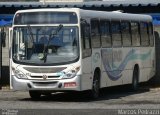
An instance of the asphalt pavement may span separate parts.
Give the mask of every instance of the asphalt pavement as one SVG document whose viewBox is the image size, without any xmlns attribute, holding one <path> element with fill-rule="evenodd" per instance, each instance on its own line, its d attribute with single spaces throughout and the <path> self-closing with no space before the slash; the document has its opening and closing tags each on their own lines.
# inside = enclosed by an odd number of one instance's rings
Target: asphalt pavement
<svg viewBox="0 0 160 115">
<path fill-rule="evenodd" d="M 100 98 L 96 100 L 93 100 L 86 96 L 86 92 L 62 93 L 58 92 L 48 96 L 43 95 L 40 99 L 36 100 L 32 100 L 29 95 L 28 92 L 20 91 L 13 91 L 6 88 L 3 88 L 0 92 L 0 105 L 1 111 L 0 113 L 3 115 L 9 115 L 14 113 L 14 115 L 24 114 L 28 115 L 32 114 L 36 115 L 47 114 L 49 115 L 55 113 L 62 115 L 67 113 L 71 115 L 75 115 L 90 114 L 94 115 L 95 114 L 99 115 L 100 114 L 109 114 L 111 113 L 116 115 L 119 114 L 128 114 L 123 111 L 124 110 L 132 110 L 131 112 L 138 114 L 138 109 L 140 112 L 140 109 L 145 110 L 150 110 L 155 109 L 160 115 L 160 87 L 158 86 L 155 87 L 142 84 L 140 88 L 137 92 L 134 92 L 130 90 L 128 85 L 102 89 L 101 92 Z M 10 112 L 9 114 L 6 112 Z"/>
</svg>

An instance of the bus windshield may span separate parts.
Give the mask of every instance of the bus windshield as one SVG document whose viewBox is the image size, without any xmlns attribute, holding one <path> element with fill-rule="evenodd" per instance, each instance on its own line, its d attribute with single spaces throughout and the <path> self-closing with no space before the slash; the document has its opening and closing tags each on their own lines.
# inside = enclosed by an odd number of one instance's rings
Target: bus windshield
<svg viewBox="0 0 160 115">
<path fill-rule="evenodd" d="M 78 44 L 78 27 L 74 26 L 64 26 L 54 35 L 53 35 L 57 29 L 58 27 L 59 26 L 50 27 L 52 26 L 45 27 L 47 26 L 24 26 L 22 27 L 14 27 L 13 32 L 13 43 L 12 56 L 14 61 L 19 62 L 33 64 L 56 64 L 63 63 L 61 64 L 72 62 L 70 61 L 75 61 L 78 57 L 79 51 Z M 44 61 L 43 57 L 44 52 L 48 53 L 47 54 L 46 61 Z"/>
</svg>

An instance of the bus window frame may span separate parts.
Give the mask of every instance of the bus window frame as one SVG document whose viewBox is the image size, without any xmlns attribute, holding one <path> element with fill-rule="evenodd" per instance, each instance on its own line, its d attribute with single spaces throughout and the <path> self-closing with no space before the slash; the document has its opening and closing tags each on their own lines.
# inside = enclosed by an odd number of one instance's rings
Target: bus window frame
<svg viewBox="0 0 160 115">
<path fill-rule="evenodd" d="M 140 28 L 139 21 L 132 21 L 130 22 L 131 28 L 131 33 L 132 43 L 132 47 L 141 47 L 141 41 Z M 134 40 L 133 35 L 134 35 L 132 29 L 132 23 L 137 23 L 138 27 L 138 31 L 139 39 L 139 45 L 133 45 L 133 40 L 134 42 L 133 38 Z"/>
<path fill-rule="evenodd" d="M 101 40 L 100 27 L 100 22 L 98 18 L 94 18 L 90 19 L 90 24 L 91 28 L 90 26 L 91 36 L 91 44 L 92 48 L 97 48 L 101 48 Z M 92 35 L 93 37 L 92 33 L 93 35 L 92 30 L 92 21 L 95 21 L 95 19 L 98 23 L 98 34 L 96 35 L 96 32 L 95 34 L 96 36 L 99 36 L 99 41 L 98 39 L 99 43 L 99 46 L 96 45 L 96 47 L 94 46 L 93 41 Z"/>
<path fill-rule="evenodd" d="M 112 46 L 112 39 L 111 26 L 111 21 L 108 19 L 100 19 L 100 25 L 99 23 L 100 27 L 99 25 L 100 29 L 101 43 L 101 47 L 104 48 L 111 48 Z M 110 46 L 102 46 L 102 38 L 101 27 L 101 23 L 102 21 L 107 22 L 109 25 L 109 30 L 110 42 Z M 107 43 L 106 37 L 105 40 Z"/>
<path fill-rule="evenodd" d="M 148 22 L 148 31 L 149 37 L 150 47 L 154 47 L 155 43 L 155 40 L 153 28 L 153 23 L 152 22 Z M 151 36 L 149 32 L 149 31 L 149 27 L 151 27 Z M 151 39 L 152 39 L 152 43 L 151 44 Z M 151 37 L 152 35 L 152 38 Z"/>
<path fill-rule="evenodd" d="M 84 19 L 81 19 L 80 26 L 81 33 L 80 31 L 81 35 L 81 40 L 82 54 L 82 58 L 90 57 L 92 54 L 91 40 L 91 33 L 90 35 L 91 31 L 91 27 L 89 23 L 86 23 L 88 22 Z M 86 48 L 86 44 L 85 33 L 85 29 L 84 29 L 87 25 L 89 28 L 89 48 Z"/>
<path fill-rule="evenodd" d="M 121 25 L 121 20 L 112 20 L 110 21 L 111 27 L 111 32 L 112 44 L 113 49 L 114 48 L 118 48 L 123 46 L 122 41 L 122 35 L 121 31 L 121 27 L 120 23 Z M 114 42 L 113 37 L 112 26 L 112 22 L 118 22 L 119 28 L 120 29 L 119 32 L 120 35 L 119 35 L 121 38 L 120 37 L 121 41 L 121 45 L 119 46 L 114 46 L 113 40 Z"/>
<path fill-rule="evenodd" d="M 130 20 L 121 20 L 120 26 L 123 27 L 121 25 L 124 21 L 124 23 L 128 23 L 129 25 L 129 31 L 130 41 L 130 45 L 126 45 L 124 46 L 123 38 L 122 29 L 121 27 L 121 31 L 122 41 L 122 46 L 125 47 L 132 47 L 132 37 L 131 28 L 131 24 Z"/>
<path fill-rule="evenodd" d="M 140 41 L 141 47 L 146 47 L 150 46 L 150 40 L 149 35 L 148 31 L 149 33 L 148 22 L 142 21 L 139 22 L 140 28 L 140 34 L 141 38 L 140 36 L 141 40 Z M 141 43 L 143 43 L 142 40 L 142 29 L 141 31 L 142 27 L 141 29 L 141 24 L 145 24 L 143 23 L 147 24 L 147 28 L 145 29 L 147 29 L 147 33 L 148 43 L 147 45 L 143 44 Z"/>
</svg>

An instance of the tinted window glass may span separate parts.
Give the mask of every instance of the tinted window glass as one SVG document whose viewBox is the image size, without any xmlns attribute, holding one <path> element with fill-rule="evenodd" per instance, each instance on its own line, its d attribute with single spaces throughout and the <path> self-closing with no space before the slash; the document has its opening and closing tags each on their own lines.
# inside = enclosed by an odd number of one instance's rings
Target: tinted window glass
<svg viewBox="0 0 160 115">
<path fill-rule="evenodd" d="M 83 44 L 83 48 L 86 49 L 90 48 L 91 47 L 90 40 L 90 25 L 88 24 L 81 24 L 81 33 Z"/>
<path fill-rule="evenodd" d="M 121 30 L 122 34 L 123 46 L 131 46 L 131 40 L 130 27 L 130 23 L 128 22 L 122 21 L 121 24 Z"/>
<path fill-rule="evenodd" d="M 149 35 L 150 41 L 150 46 L 154 46 L 154 42 L 153 31 L 153 27 L 152 23 L 149 23 L 148 26 Z"/>
<path fill-rule="evenodd" d="M 149 45 L 149 41 L 148 30 L 148 24 L 144 22 L 141 22 L 140 25 L 141 41 L 141 45 L 144 46 L 148 46 Z"/>
<path fill-rule="evenodd" d="M 121 38 L 120 25 L 119 21 L 112 21 L 111 24 L 112 38 L 113 46 L 116 46 L 117 47 L 122 45 Z"/>
<path fill-rule="evenodd" d="M 110 26 L 110 22 L 109 21 L 101 20 L 100 23 L 101 39 L 102 43 L 102 47 L 111 47 L 111 39 Z"/>
<path fill-rule="evenodd" d="M 131 26 L 132 40 L 132 45 L 135 46 L 140 46 L 140 39 L 139 28 L 139 24 L 136 22 L 131 22 Z"/>
<path fill-rule="evenodd" d="M 91 34 L 92 38 L 91 36 L 92 40 L 92 47 L 95 48 L 100 47 L 101 43 L 100 45 L 100 38 L 99 25 L 99 21 L 97 20 L 91 20 Z"/>
</svg>

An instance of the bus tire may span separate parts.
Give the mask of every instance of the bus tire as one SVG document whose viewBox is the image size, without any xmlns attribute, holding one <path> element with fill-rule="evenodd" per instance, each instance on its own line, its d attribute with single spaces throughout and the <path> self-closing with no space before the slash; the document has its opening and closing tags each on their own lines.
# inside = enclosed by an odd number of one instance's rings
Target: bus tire
<svg viewBox="0 0 160 115">
<path fill-rule="evenodd" d="M 41 94 L 39 91 L 29 91 L 29 94 L 31 98 L 35 100 L 40 98 Z"/>
<path fill-rule="evenodd" d="M 49 96 L 49 97 L 52 96 L 52 93 L 48 92 L 46 93 L 42 93 L 42 95 Z"/>
<path fill-rule="evenodd" d="M 92 99 L 98 99 L 100 91 L 100 77 L 98 72 L 95 72 L 92 85 L 92 91 L 91 89 L 90 95 Z"/>
<path fill-rule="evenodd" d="M 139 87 L 139 72 L 138 67 L 135 67 L 133 71 L 132 84 L 132 91 L 137 91 Z"/>
</svg>

